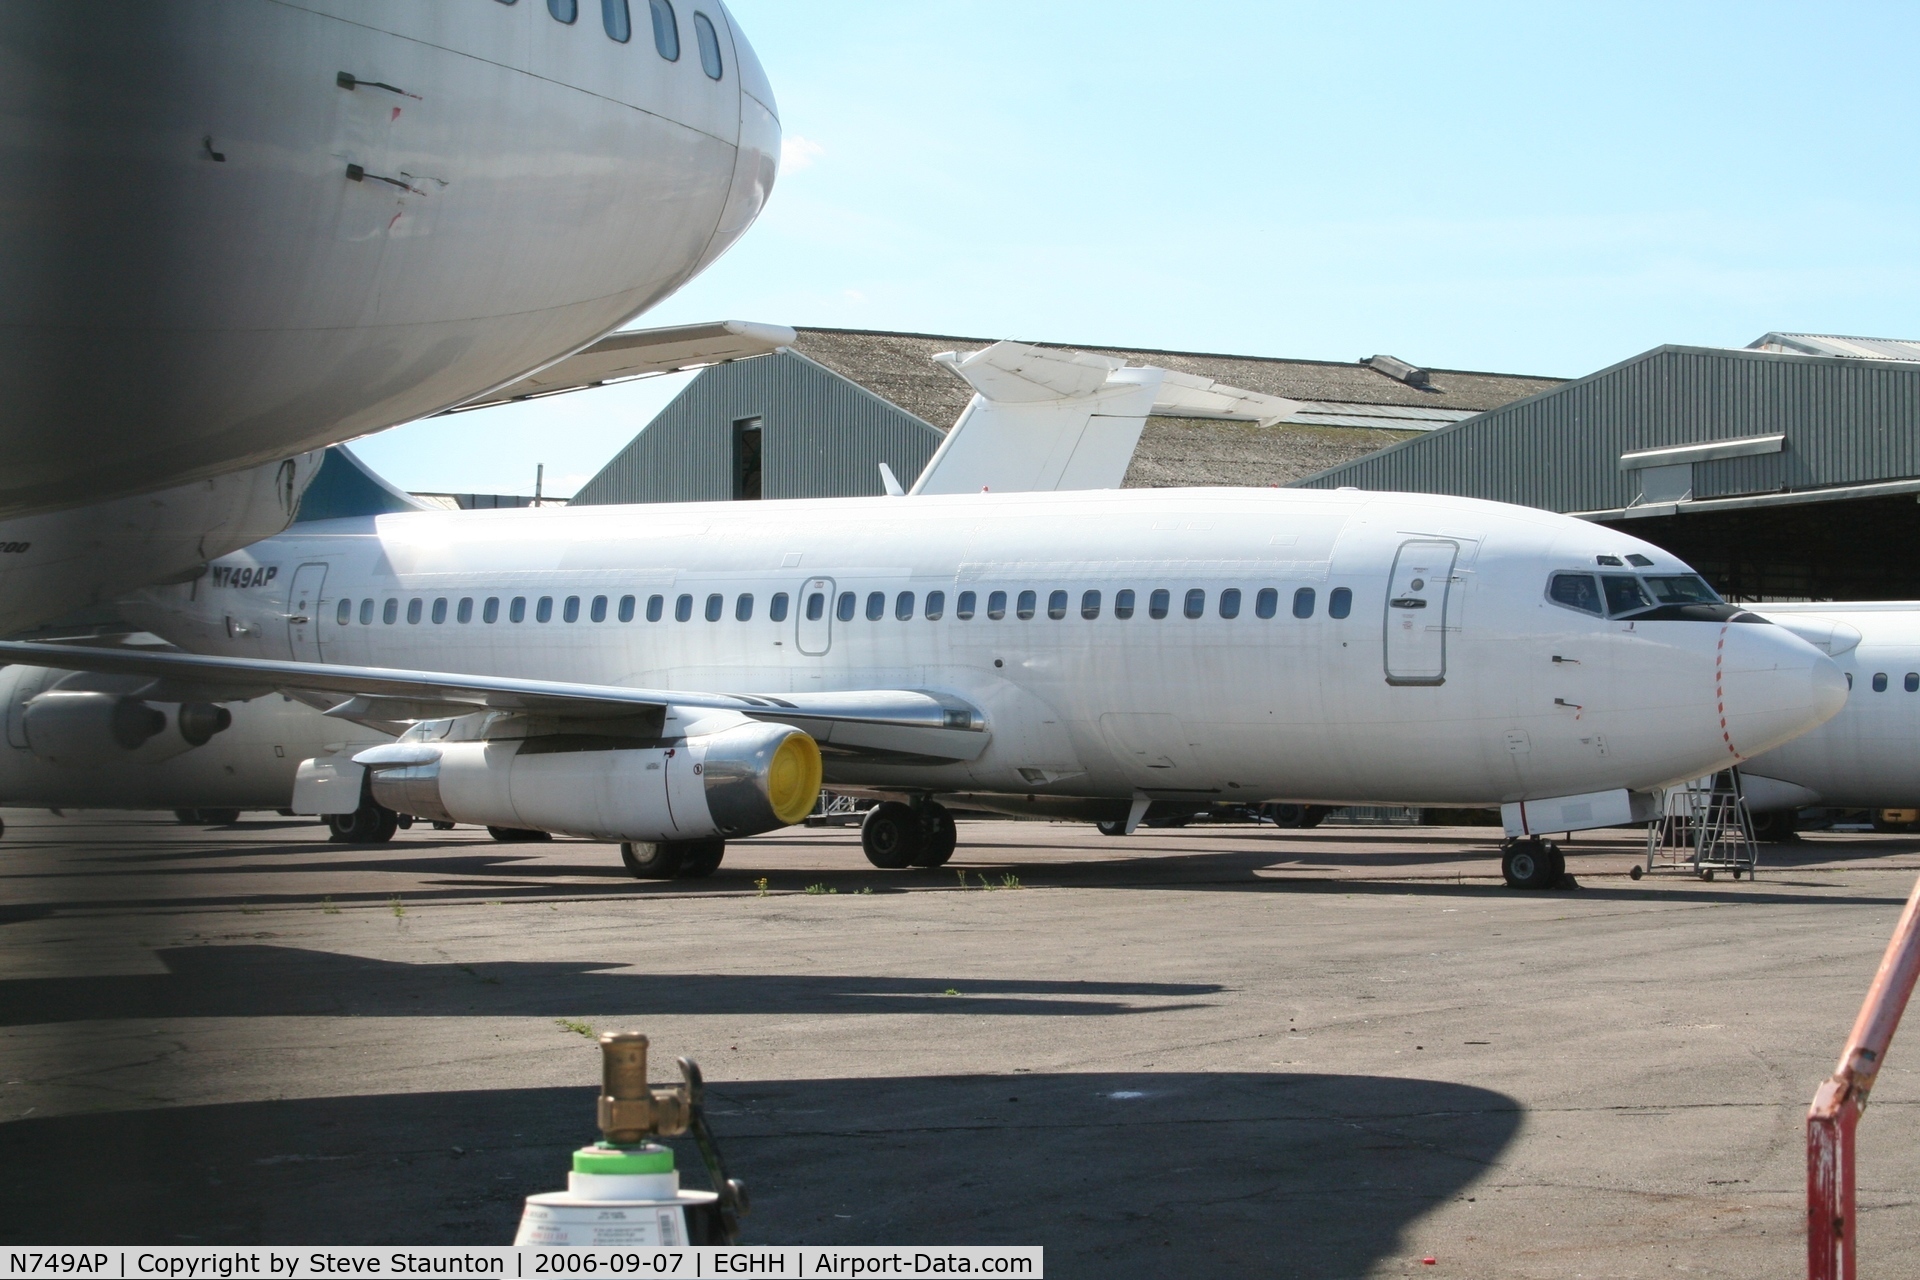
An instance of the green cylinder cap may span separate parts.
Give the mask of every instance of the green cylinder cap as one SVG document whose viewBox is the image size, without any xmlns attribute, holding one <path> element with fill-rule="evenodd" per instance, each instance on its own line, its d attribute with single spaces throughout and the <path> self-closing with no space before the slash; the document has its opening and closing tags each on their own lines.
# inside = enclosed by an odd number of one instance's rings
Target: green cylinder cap
<svg viewBox="0 0 1920 1280">
<path fill-rule="evenodd" d="M 575 1150 L 571 1167 L 575 1173 L 602 1175 L 636 1175 L 669 1173 L 674 1171 L 674 1156 L 670 1149 L 652 1143 L 633 1146 L 620 1146 L 600 1141 L 592 1146 Z"/>
</svg>

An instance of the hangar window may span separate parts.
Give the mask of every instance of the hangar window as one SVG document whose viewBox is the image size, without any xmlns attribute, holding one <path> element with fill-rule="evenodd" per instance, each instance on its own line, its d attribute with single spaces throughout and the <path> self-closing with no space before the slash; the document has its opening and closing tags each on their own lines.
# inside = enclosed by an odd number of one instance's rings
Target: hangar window
<svg viewBox="0 0 1920 1280">
<path fill-rule="evenodd" d="M 489 597 L 484 603 L 482 611 L 482 619 L 484 623 L 491 624 L 498 622 L 499 612 L 499 597 Z"/>
<path fill-rule="evenodd" d="M 366 598 L 361 601 L 359 609 L 359 620 L 362 625 L 371 624 L 373 616 L 375 601 L 371 598 Z"/>
<path fill-rule="evenodd" d="M 462 597 L 459 602 L 456 611 L 456 621 L 461 624 L 469 624 L 472 620 L 474 608 L 474 600 L 470 597 Z"/>
<path fill-rule="evenodd" d="M 525 620 L 526 612 L 526 597 L 514 597 L 509 606 L 509 621 L 513 623 L 520 623 Z"/>
<path fill-rule="evenodd" d="M 382 620 L 384 624 L 391 625 L 397 622 L 399 606 L 398 598 L 389 598 L 384 603 L 382 610 Z"/>
<path fill-rule="evenodd" d="M 623 623 L 629 623 L 633 621 L 636 611 L 636 597 L 632 595 L 622 595 L 618 607 L 618 620 Z"/>
<path fill-rule="evenodd" d="M 1292 614 L 1296 619 L 1307 619 L 1313 616 L 1316 600 L 1316 591 L 1309 587 L 1303 587 L 1296 590 L 1293 597 Z"/>
<path fill-rule="evenodd" d="M 409 600 L 407 608 L 407 620 L 409 624 L 417 624 L 421 621 L 423 614 L 423 601 L 417 597 Z"/>
<path fill-rule="evenodd" d="M 1341 587 L 1333 590 L 1329 597 L 1329 617 L 1336 619 L 1344 619 L 1350 615 L 1352 604 L 1352 592 L 1350 588 Z"/>
<path fill-rule="evenodd" d="M 563 606 L 563 620 L 568 623 L 573 623 L 578 621 L 580 614 L 580 598 L 576 596 L 570 596 L 565 599 Z"/>
<path fill-rule="evenodd" d="M 1113 610 L 1116 619 L 1125 620 L 1132 618 L 1135 609 L 1136 593 L 1131 589 L 1124 589 L 1116 593 Z"/>
<path fill-rule="evenodd" d="M 1645 581 L 1656 599 L 1662 604 L 1716 604 L 1721 602 L 1717 594 L 1698 575 L 1676 575 L 1672 576 L 1648 576 Z"/>
<path fill-rule="evenodd" d="M 971 620 L 976 611 L 977 597 L 974 591 L 962 591 L 956 598 L 956 617 L 961 620 Z"/>
<path fill-rule="evenodd" d="M 1263 619 L 1272 619 L 1277 613 L 1278 590 L 1270 587 L 1261 589 L 1257 595 L 1255 611 L 1257 617 Z"/>
<path fill-rule="evenodd" d="M 850 591 L 841 593 L 836 605 L 836 617 L 841 621 L 851 621 L 855 616 L 857 601 L 854 593 Z"/>
<path fill-rule="evenodd" d="M 547 6 L 552 17 L 559 22 L 570 24 L 576 21 L 578 12 L 578 5 L 577 0 L 547 0 Z"/>
<path fill-rule="evenodd" d="M 1871 688 L 1875 693 L 1887 691 L 1888 686 L 1888 678 L 1886 673 L 1878 672 L 1873 675 L 1871 682 Z"/>
<path fill-rule="evenodd" d="M 771 621 L 778 623 L 786 620 L 789 610 L 789 597 L 787 593 L 781 592 L 772 596 L 769 603 L 769 617 Z"/>
<path fill-rule="evenodd" d="M 1237 617 L 1241 607 L 1241 591 L 1236 588 L 1229 588 L 1222 591 L 1218 605 L 1219 616 L 1224 619 L 1232 619 Z"/>
<path fill-rule="evenodd" d="M 722 78 L 723 71 L 719 42 L 713 24 L 705 14 L 696 11 L 693 18 L 702 68 L 707 76 L 716 81 Z"/>
<path fill-rule="evenodd" d="M 336 620 L 338 625 L 346 625 L 351 621 L 352 613 L 352 601 L 348 598 L 341 598 L 337 610 Z"/>
<path fill-rule="evenodd" d="M 945 608 L 945 593 L 941 591 L 932 591 L 926 595 L 924 615 L 928 621 L 936 621 L 942 618 Z"/>
<path fill-rule="evenodd" d="M 895 603 L 895 620 L 906 621 L 913 619 L 915 607 L 915 593 L 908 591 L 898 593 Z"/>
<path fill-rule="evenodd" d="M 601 0 L 604 27 L 607 35 L 617 42 L 625 43 L 629 41 L 631 36 L 631 20 L 627 0 Z"/>
<path fill-rule="evenodd" d="M 1168 616 L 1170 601 L 1170 592 L 1166 589 L 1156 589 L 1151 594 L 1149 600 L 1149 614 L 1152 619 L 1163 619 Z"/>
<path fill-rule="evenodd" d="M 693 597 L 689 594 L 683 593 L 676 598 L 674 613 L 675 620 L 681 622 L 689 621 L 692 615 Z"/>
<path fill-rule="evenodd" d="M 1654 564 L 1650 558 L 1638 553 L 1630 553 L 1625 557 L 1627 563 L 1638 567 L 1650 567 Z"/>
<path fill-rule="evenodd" d="M 1029 620 L 1033 618 L 1036 611 L 1037 595 L 1034 590 L 1023 590 L 1017 598 L 1016 613 L 1018 618 L 1022 620 Z"/>
<path fill-rule="evenodd" d="M 1597 583 L 1591 574 L 1557 573 L 1550 578 L 1548 594 L 1550 599 L 1557 604 L 1591 614 L 1598 615 L 1603 613 Z"/>
<path fill-rule="evenodd" d="M 1100 616 L 1102 600 L 1101 592 L 1097 590 L 1088 590 L 1083 593 L 1081 604 L 1081 615 L 1083 619 L 1092 620 L 1096 619 Z"/>
<path fill-rule="evenodd" d="M 724 606 L 724 596 L 719 593 L 710 593 L 705 603 L 704 616 L 707 621 L 714 622 L 720 620 Z"/>
<path fill-rule="evenodd" d="M 606 621 L 608 609 L 608 597 L 601 595 L 593 597 L 590 607 L 590 620 L 597 623 Z"/>
<path fill-rule="evenodd" d="M 448 599 L 441 597 L 434 600 L 431 611 L 431 619 L 434 624 L 444 624 L 448 615 Z"/>
<path fill-rule="evenodd" d="M 1203 616 L 1205 608 L 1206 594 L 1205 589 L 1193 588 L 1186 592 L 1184 602 L 1184 616 L 1190 619 L 1197 619 Z"/>
<path fill-rule="evenodd" d="M 648 622 L 659 622 L 663 616 L 664 604 L 664 597 L 656 594 L 650 596 L 647 602 L 645 617 Z"/>
<path fill-rule="evenodd" d="M 677 61 L 680 51 L 677 21 L 670 0 L 650 0 L 649 6 L 655 46 L 661 57 L 669 61 Z"/>
<path fill-rule="evenodd" d="M 1068 593 L 1064 590 L 1057 589 L 1050 592 L 1047 611 L 1049 619 L 1058 620 L 1063 619 L 1067 611 L 1068 599 Z"/>
<path fill-rule="evenodd" d="M 865 615 L 868 620 L 879 620 L 885 613 L 885 592 L 875 591 L 868 594 L 865 607 Z"/>
<path fill-rule="evenodd" d="M 735 604 L 735 617 L 737 621 L 750 621 L 753 615 L 755 601 L 752 593 L 742 593 L 737 596 Z"/>
<path fill-rule="evenodd" d="M 1908 693 L 1920 692 L 1920 672 L 1908 672 L 1904 680 L 1904 688 Z"/>
<path fill-rule="evenodd" d="M 551 621 L 553 614 L 553 598 L 549 596 L 543 596 L 538 599 L 535 608 L 535 620 L 539 623 L 547 623 Z"/>
<path fill-rule="evenodd" d="M 1007 606 L 1007 593 L 1003 591 L 995 591 L 990 594 L 988 604 L 988 617 L 992 620 L 1000 620 L 1004 618 Z"/>
<path fill-rule="evenodd" d="M 1609 614 L 1618 615 L 1652 607 L 1653 603 L 1646 590 L 1637 577 L 1620 574 L 1604 574 L 1602 580 Z"/>
</svg>

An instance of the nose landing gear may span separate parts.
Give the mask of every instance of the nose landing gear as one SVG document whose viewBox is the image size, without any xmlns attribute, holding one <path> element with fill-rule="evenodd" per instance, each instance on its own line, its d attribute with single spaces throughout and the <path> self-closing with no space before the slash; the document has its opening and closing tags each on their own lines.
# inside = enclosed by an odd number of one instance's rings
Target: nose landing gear
<svg viewBox="0 0 1920 1280">
<path fill-rule="evenodd" d="M 1565 858 L 1560 849 L 1549 841 L 1536 837 L 1507 839 L 1502 845 L 1502 871 L 1505 882 L 1511 888 L 1527 890 L 1543 890 L 1558 886 L 1566 876 Z"/>
<path fill-rule="evenodd" d="M 916 805 L 893 801 L 882 802 L 868 812 L 861 829 L 862 847 L 869 861 L 877 868 L 895 870 L 911 866 L 930 869 L 945 865 L 957 847 L 957 829 L 951 813 L 942 805 L 929 800 Z"/>
</svg>

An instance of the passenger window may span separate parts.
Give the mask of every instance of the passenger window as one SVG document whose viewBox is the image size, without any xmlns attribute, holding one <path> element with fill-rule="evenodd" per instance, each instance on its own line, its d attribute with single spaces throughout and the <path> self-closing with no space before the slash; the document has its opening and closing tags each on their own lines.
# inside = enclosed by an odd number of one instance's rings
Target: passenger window
<svg viewBox="0 0 1920 1280">
<path fill-rule="evenodd" d="M 736 597 L 735 610 L 735 617 L 737 621 L 745 622 L 752 619 L 754 608 L 754 596 L 750 593 L 742 593 Z"/>
<path fill-rule="evenodd" d="M 1231 619 L 1236 618 L 1240 610 L 1241 600 L 1241 590 L 1234 588 L 1229 588 L 1222 591 L 1219 600 L 1218 608 L 1220 617 L 1224 619 Z"/>
<path fill-rule="evenodd" d="M 555 20 L 567 24 L 571 24 L 576 21 L 578 10 L 577 0 L 547 0 L 547 6 L 551 15 Z"/>
<path fill-rule="evenodd" d="M 1037 595 L 1034 590 L 1023 590 L 1017 598 L 1016 614 L 1020 620 L 1029 620 L 1033 618 L 1036 611 Z"/>
<path fill-rule="evenodd" d="M 391 625 L 397 622 L 398 616 L 398 598 L 389 598 L 384 603 L 382 609 L 382 624 Z"/>
<path fill-rule="evenodd" d="M 1591 574 L 1555 573 L 1550 579 L 1548 596 L 1552 601 L 1563 606 L 1596 615 L 1603 613 L 1597 584 Z"/>
<path fill-rule="evenodd" d="M 1125 620 L 1129 619 L 1134 615 L 1136 595 L 1133 589 L 1122 589 L 1116 593 L 1113 612 L 1116 619 Z"/>
<path fill-rule="evenodd" d="M 1184 603 L 1184 616 L 1190 619 L 1197 619 L 1204 615 L 1206 594 L 1203 589 L 1193 588 L 1186 592 Z"/>
<path fill-rule="evenodd" d="M 1276 588 L 1262 588 L 1256 596 L 1256 616 L 1261 619 L 1272 619 L 1277 612 L 1278 593 Z"/>
<path fill-rule="evenodd" d="M 487 624 L 493 624 L 498 621 L 499 613 L 499 597 L 488 597 L 484 603 L 482 611 L 482 621 Z"/>
<path fill-rule="evenodd" d="M 1908 693 L 1920 692 L 1920 672 L 1908 672 L 1904 680 L 1904 688 Z"/>
<path fill-rule="evenodd" d="M 456 621 L 461 624 L 468 624 L 472 622 L 474 601 L 472 597 L 462 597 L 458 604 L 456 612 Z"/>
<path fill-rule="evenodd" d="M 663 618 L 664 596 L 656 594 L 649 597 L 646 607 L 645 617 L 648 622 L 658 622 Z"/>
<path fill-rule="evenodd" d="M 573 623 L 578 621 L 580 614 L 580 598 L 576 596 L 570 596 L 565 599 L 563 606 L 563 620 L 568 623 Z"/>
<path fill-rule="evenodd" d="M 1314 588 L 1303 587 L 1296 590 L 1293 597 L 1292 614 L 1297 619 L 1310 619 L 1315 611 L 1316 593 Z"/>
<path fill-rule="evenodd" d="M 618 608 L 618 620 L 623 623 L 629 623 L 633 621 L 636 613 L 636 597 L 632 595 L 623 595 L 620 600 Z"/>
<path fill-rule="evenodd" d="M 693 18 L 702 68 L 708 77 L 716 81 L 722 78 L 723 70 L 720 48 L 716 32 L 711 22 L 705 14 L 696 11 Z"/>
<path fill-rule="evenodd" d="M 1004 618 L 1006 611 L 1008 597 L 1006 591 L 994 591 L 989 595 L 988 612 L 989 620 L 1000 620 Z"/>
<path fill-rule="evenodd" d="M 878 620 L 885 614 L 885 592 L 875 591 L 868 594 L 865 609 L 866 618 L 871 621 Z"/>
<path fill-rule="evenodd" d="M 448 602 L 445 597 L 435 599 L 431 611 L 431 619 L 434 624 L 444 624 L 448 614 Z"/>
<path fill-rule="evenodd" d="M 371 625 L 374 611 L 375 601 L 371 598 L 366 598 L 361 601 L 359 608 L 359 620 L 362 625 Z"/>
<path fill-rule="evenodd" d="M 1333 590 L 1329 597 L 1329 617 L 1336 619 L 1344 619 L 1350 615 L 1352 603 L 1352 589 L 1341 587 Z"/>
<path fill-rule="evenodd" d="M 417 624 L 421 621 L 423 613 L 423 601 L 417 597 L 409 600 L 407 608 L 407 620 L 409 624 Z"/>
<path fill-rule="evenodd" d="M 675 620 L 683 623 L 692 619 L 693 597 L 689 594 L 682 593 L 676 599 L 674 614 Z"/>
<path fill-rule="evenodd" d="M 1163 619 L 1168 616 L 1170 601 L 1170 592 L 1166 589 L 1156 589 L 1151 593 L 1149 601 L 1149 614 L 1152 619 Z"/>
<path fill-rule="evenodd" d="M 607 35 L 617 42 L 625 43 L 631 39 L 631 22 L 627 0 L 601 0 L 604 27 Z"/>
<path fill-rule="evenodd" d="M 724 599 L 721 593 L 710 593 L 705 603 L 704 616 L 708 622 L 717 622 L 721 617 L 724 606 Z"/>
<path fill-rule="evenodd" d="M 1047 614 L 1050 619 L 1057 620 L 1063 619 L 1066 613 L 1068 601 L 1068 593 L 1064 590 L 1057 589 L 1050 592 Z"/>
<path fill-rule="evenodd" d="M 897 595 L 895 603 L 895 620 L 906 621 L 913 619 L 915 606 L 915 593 L 908 591 L 903 591 Z"/>
<path fill-rule="evenodd" d="M 553 614 L 553 597 L 543 596 L 538 599 L 535 608 L 535 621 L 543 624 L 551 621 Z"/>
<path fill-rule="evenodd" d="M 597 595 L 592 600 L 589 614 L 591 622 L 600 623 L 605 621 L 608 613 L 608 597 L 601 595 Z"/>
<path fill-rule="evenodd" d="M 669 61 L 677 61 L 680 54 L 680 47 L 676 16 L 669 0 L 650 0 L 649 6 L 655 45 L 660 56 Z"/>
<path fill-rule="evenodd" d="M 509 610 L 509 621 L 513 623 L 520 623 L 524 621 L 526 614 L 526 597 L 514 597 L 510 603 Z"/>
<path fill-rule="evenodd" d="M 352 615 L 352 601 L 348 598 L 341 598 L 337 610 L 336 620 L 338 625 L 345 625 L 350 622 Z"/>
<path fill-rule="evenodd" d="M 1629 575 L 1605 574 L 1602 579 L 1609 614 L 1616 616 L 1652 607 L 1654 603 L 1637 577 Z"/>
<path fill-rule="evenodd" d="M 961 620 L 970 620 L 975 615 L 977 599 L 976 593 L 972 591 L 963 591 L 956 597 L 956 617 Z"/>
<path fill-rule="evenodd" d="M 774 594 L 769 603 L 769 619 L 776 623 L 785 621 L 788 615 L 789 603 L 789 596 L 783 592 Z"/>
<path fill-rule="evenodd" d="M 816 592 L 809 596 L 806 605 L 806 619 L 810 621 L 819 621 L 824 615 L 824 593 Z"/>
<path fill-rule="evenodd" d="M 1888 686 L 1888 678 L 1886 673 L 1878 672 L 1873 675 L 1871 682 L 1871 688 L 1876 693 L 1886 691 Z"/>
<path fill-rule="evenodd" d="M 1097 590 L 1088 590 L 1083 593 L 1081 604 L 1081 616 L 1087 620 L 1095 620 L 1100 616 L 1102 599 L 1101 592 Z"/>
<path fill-rule="evenodd" d="M 937 621 L 943 617 L 945 602 L 945 594 L 941 591 L 932 591 L 927 594 L 924 615 L 927 621 Z"/>
<path fill-rule="evenodd" d="M 850 591 L 841 593 L 836 605 L 836 617 L 841 621 L 851 621 L 855 616 L 857 600 L 854 593 Z"/>
</svg>

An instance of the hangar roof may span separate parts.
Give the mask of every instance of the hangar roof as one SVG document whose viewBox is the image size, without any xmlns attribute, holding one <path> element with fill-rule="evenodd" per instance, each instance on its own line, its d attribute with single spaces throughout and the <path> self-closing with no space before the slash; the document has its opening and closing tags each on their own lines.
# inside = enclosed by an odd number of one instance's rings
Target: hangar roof
<svg viewBox="0 0 1920 1280">
<path fill-rule="evenodd" d="M 1749 344 L 1747 349 L 1766 352 L 1822 355 L 1861 359 L 1920 361 L 1920 341 L 1894 339 L 1779 332 L 1771 332 Z"/>
</svg>

